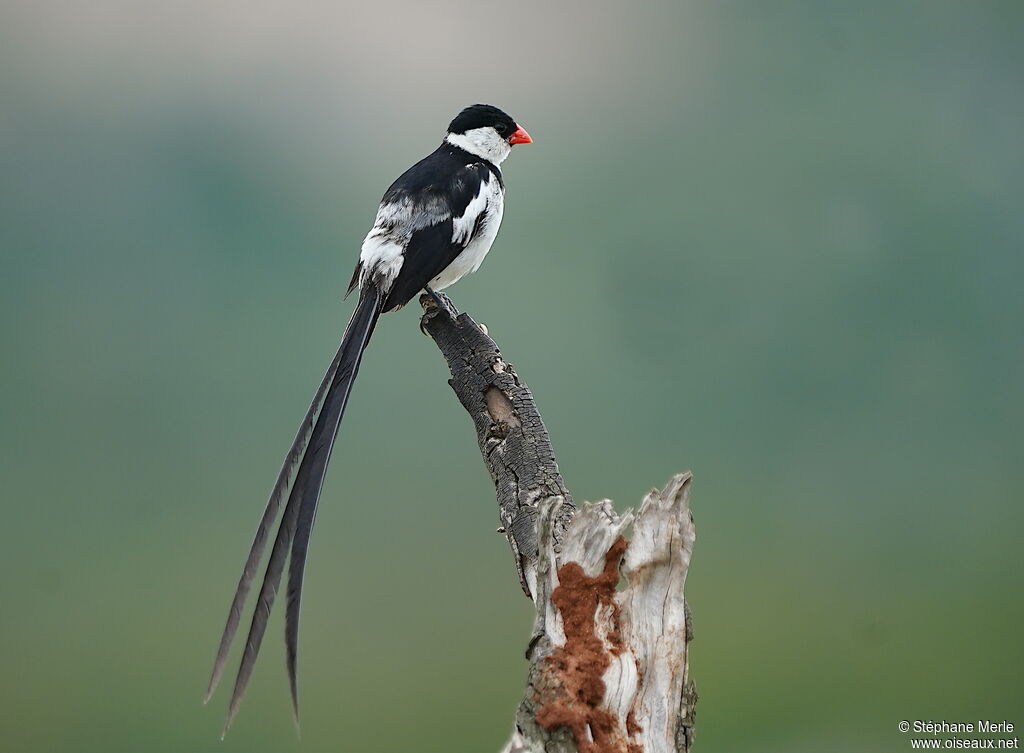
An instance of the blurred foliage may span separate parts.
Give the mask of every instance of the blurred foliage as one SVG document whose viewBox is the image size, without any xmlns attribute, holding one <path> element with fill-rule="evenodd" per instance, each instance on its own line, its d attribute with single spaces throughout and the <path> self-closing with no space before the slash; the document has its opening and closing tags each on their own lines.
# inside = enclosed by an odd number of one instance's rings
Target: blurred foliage
<svg viewBox="0 0 1024 753">
<path fill-rule="evenodd" d="M 899 719 L 1021 719 L 1021 488 L 1024 358 L 1022 7 L 1018 2 L 777 3 L 487 4 L 234 6 L 25 3 L 0 8 L 0 345 L 0 448 L 6 524 L 0 528 L 1 748 L 13 751 L 496 751 L 507 735 L 522 683 L 531 610 L 518 590 L 469 423 L 447 388 L 444 364 L 409 310 L 384 319 L 370 350 L 337 447 L 310 558 L 301 650 L 304 740 L 293 737 L 276 622 L 238 721 L 224 744 L 218 740 L 226 691 L 206 710 L 198 704 L 232 587 L 276 467 L 348 316 L 340 297 L 381 192 L 404 167 L 433 148 L 454 111 L 480 99 L 506 107 L 537 139 L 506 162 L 507 212 L 501 235 L 483 270 L 451 291 L 457 304 L 485 323 L 537 396 L 569 485 L 580 499 L 611 496 L 624 508 L 677 470 L 694 469 L 698 541 L 688 589 L 697 624 L 692 663 L 700 694 L 698 744 L 703 751 L 891 751 L 906 745 Z"/>
</svg>

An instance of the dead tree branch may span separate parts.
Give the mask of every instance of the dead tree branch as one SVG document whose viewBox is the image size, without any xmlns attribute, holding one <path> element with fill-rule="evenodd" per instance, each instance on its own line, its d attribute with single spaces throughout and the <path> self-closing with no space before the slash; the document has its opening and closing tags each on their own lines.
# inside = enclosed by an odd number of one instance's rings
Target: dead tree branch
<svg viewBox="0 0 1024 753">
<path fill-rule="evenodd" d="M 483 459 L 495 485 L 501 523 L 512 550 L 521 586 L 534 602 L 537 614 L 526 656 L 530 662 L 527 684 L 506 753 L 688 753 L 692 744 L 696 692 L 688 672 L 688 645 L 692 632 L 683 590 L 695 536 L 688 502 L 691 473 L 676 474 L 662 490 L 649 491 L 637 513 L 616 514 L 609 500 L 576 507 L 561 477 L 550 441 L 532 395 L 483 328 L 465 314 L 458 314 L 445 295 L 439 296 L 441 304 L 424 294 L 421 327 L 436 342 L 452 373 L 449 383 L 474 422 Z"/>
</svg>

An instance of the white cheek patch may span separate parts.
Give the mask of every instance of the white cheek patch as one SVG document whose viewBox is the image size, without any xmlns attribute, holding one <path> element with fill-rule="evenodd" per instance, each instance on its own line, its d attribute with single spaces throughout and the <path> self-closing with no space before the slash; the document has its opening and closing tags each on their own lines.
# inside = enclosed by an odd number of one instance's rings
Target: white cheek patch
<svg viewBox="0 0 1024 753">
<path fill-rule="evenodd" d="M 446 141 L 474 155 L 487 160 L 496 165 L 500 165 L 509 155 L 512 146 L 491 127 L 484 127 L 469 130 L 462 134 L 449 134 L 445 137 Z"/>
</svg>

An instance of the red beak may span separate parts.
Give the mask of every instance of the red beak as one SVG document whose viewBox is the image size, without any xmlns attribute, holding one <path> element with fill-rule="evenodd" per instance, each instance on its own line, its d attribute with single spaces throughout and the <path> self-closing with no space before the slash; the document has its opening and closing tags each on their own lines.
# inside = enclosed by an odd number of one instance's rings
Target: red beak
<svg viewBox="0 0 1024 753">
<path fill-rule="evenodd" d="M 511 145 L 533 143 L 533 140 L 527 132 L 527 131 L 517 124 L 517 129 L 508 140 Z"/>
</svg>

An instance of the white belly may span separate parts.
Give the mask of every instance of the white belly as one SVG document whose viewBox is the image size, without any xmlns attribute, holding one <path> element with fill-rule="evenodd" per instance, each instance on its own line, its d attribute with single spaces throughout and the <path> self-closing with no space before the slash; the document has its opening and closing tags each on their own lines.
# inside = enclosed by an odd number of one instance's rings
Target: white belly
<svg viewBox="0 0 1024 753">
<path fill-rule="evenodd" d="M 477 270 L 487 254 L 497 234 L 503 214 L 503 191 L 497 180 L 492 177 L 487 186 L 487 202 L 488 218 L 476 236 L 448 267 L 429 282 L 430 287 L 435 290 L 441 290 L 451 285 L 466 275 Z"/>
</svg>

